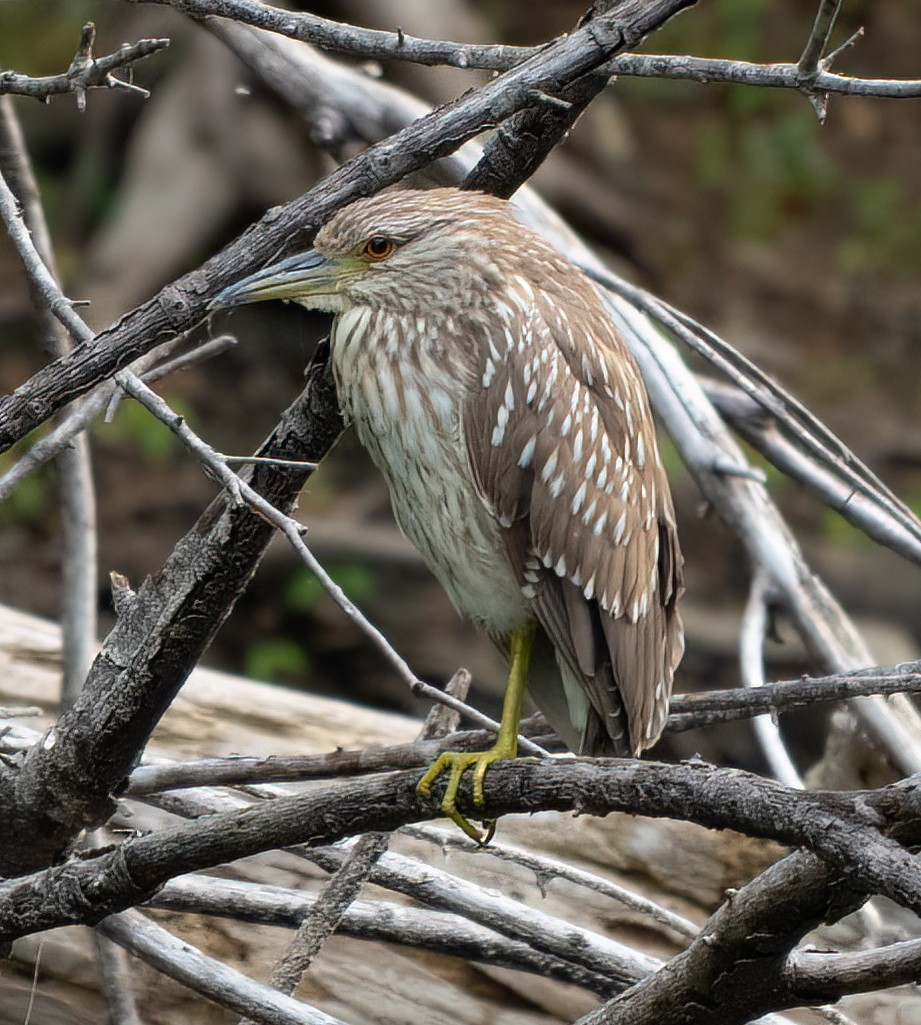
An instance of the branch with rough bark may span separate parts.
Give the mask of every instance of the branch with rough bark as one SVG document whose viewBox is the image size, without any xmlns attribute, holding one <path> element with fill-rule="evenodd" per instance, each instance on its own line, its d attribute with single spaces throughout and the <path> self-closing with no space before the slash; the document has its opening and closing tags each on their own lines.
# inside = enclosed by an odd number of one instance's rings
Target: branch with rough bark
<svg viewBox="0 0 921 1025">
<path fill-rule="evenodd" d="M 464 69 L 504 71 L 537 54 L 541 47 L 521 47 L 498 44 L 470 44 L 418 38 L 401 31 L 391 32 L 368 29 L 323 18 L 311 13 L 289 11 L 253 0 L 132 0 L 167 4 L 198 20 L 224 18 L 310 44 L 322 50 L 370 60 L 401 60 L 428 66 L 448 66 Z M 811 50 L 806 50 L 799 62 L 762 64 L 745 61 L 678 55 L 624 53 L 613 58 L 602 70 L 606 77 L 629 76 L 686 80 L 701 83 L 728 82 L 757 87 L 793 89 L 811 93 L 903 98 L 921 98 L 921 80 L 868 79 L 830 73 L 831 58 L 810 60 Z"/>
<path fill-rule="evenodd" d="M 460 806 L 465 813 L 488 818 L 543 809 L 601 815 L 615 811 L 692 821 L 710 828 L 729 829 L 811 849 L 855 886 L 886 895 L 911 910 L 921 910 L 921 867 L 902 845 L 879 830 L 900 828 L 904 840 L 917 843 L 919 790 L 916 782 L 855 794 L 796 791 L 752 774 L 695 763 L 675 765 L 628 760 L 582 759 L 563 762 L 514 763 L 496 766 L 487 781 L 485 806 L 475 809 L 466 788 Z M 432 804 L 415 792 L 420 773 L 410 772 L 319 787 L 301 795 L 286 797 L 128 840 L 107 853 L 95 854 L 0 885 L 0 938 L 5 940 L 64 924 L 90 923 L 148 899 L 168 879 L 270 849 L 304 843 L 320 847 L 357 834 L 394 829 L 430 817 Z"/>
<path fill-rule="evenodd" d="M 47 102 L 56 95 L 75 94 L 80 111 L 85 109 L 87 90 L 101 88 L 126 90 L 147 97 L 149 92 L 131 82 L 116 77 L 113 72 L 125 68 L 131 69 L 136 62 L 161 51 L 169 46 L 170 40 L 165 38 L 143 39 L 131 44 L 123 44 L 116 52 L 97 58 L 93 54 L 96 31 L 93 22 L 88 22 L 83 27 L 79 47 L 67 71 L 56 75 L 41 77 L 32 77 L 12 70 L 0 71 L 0 95 L 7 94 L 25 96 Z"/>
<path fill-rule="evenodd" d="M 94 341 L 43 371 L 0 406 L 0 436 L 9 441 L 72 397 L 111 378 L 158 413 L 223 482 L 229 494 L 217 499 L 158 574 L 135 591 L 117 588 L 119 622 L 94 667 L 85 696 L 19 764 L 0 766 L 0 805 L 11 828 L 1 853 L 7 871 L 42 870 L 0 887 L 0 930 L 12 935 L 70 921 L 90 921 L 141 901 L 175 875 L 279 846 L 323 843 L 428 817 L 433 809 L 414 794 L 417 772 L 346 782 L 167 829 L 47 869 L 84 826 L 104 821 L 157 721 L 248 581 L 275 526 L 301 535 L 287 513 L 312 465 L 336 442 L 341 426 L 321 357 L 312 367 L 308 388 L 259 452 L 263 460 L 241 479 L 123 367 L 161 342 L 162 332 L 194 324 L 218 289 L 286 248 L 297 246 L 338 207 L 449 151 L 485 126 L 501 125 L 493 143 L 460 170 L 503 195 L 514 191 L 604 83 L 614 53 L 686 3 L 595 6 L 596 17 L 565 39 L 513 57 L 514 70 L 367 151 L 301 199 L 268 216 L 205 267 L 177 282 Z M 653 967 L 610 946 L 584 949 L 554 932 L 550 951 L 540 922 L 531 921 L 524 952 L 507 944 L 495 955 L 522 966 L 534 964 L 604 995 L 623 990 L 593 1021 L 665 1022 L 670 1008 L 686 1007 L 686 1022 L 743 1021 L 766 1010 L 837 995 L 828 976 L 792 949 L 814 924 L 856 906 L 872 892 L 921 911 L 918 865 L 903 845 L 917 842 L 917 782 L 862 795 L 801 794 L 753 776 L 699 765 L 567 762 L 498 767 L 488 780 L 485 815 L 554 808 L 601 814 L 613 809 L 692 820 L 805 847 L 731 897 L 689 949 L 649 979 Z M 807 568 L 787 529 L 704 404 L 636 317 L 625 322 L 649 353 L 644 368 L 706 496 L 745 542 L 762 578 L 787 606 L 820 662 L 832 668 L 867 661 L 856 631 Z M 707 337 L 743 388 L 807 444 L 807 466 L 827 468 L 838 486 L 854 471 L 873 521 L 915 553 L 916 527 L 890 495 L 800 413 L 789 397 Z M 707 716 L 731 718 L 797 703 L 917 689 L 917 677 L 898 671 L 762 687 L 742 697 L 708 696 L 677 703 L 672 728 L 686 728 Z M 192 962 L 134 916 L 111 920 L 111 936 L 179 977 L 195 975 L 234 994 L 238 1013 L 289 1014 L 292 1022 L 311 1014 L 200 960 Z M 319 766 L 277 764 L 207 764 L 194 785 L 304 778 Z M 136 771 L 134 792 L 181 813 L 185 796 L 152 792 L 194 778 L 166 768 Z M 320 771 L 417 764 L 423 744 L 406 751 L 328 756 Z M 825 15 L 791 85 L 820 92 L 827 73 L 820 66 L 831 23 Z M 879 985 L 904 976 L 910 960 L 872 951 L 878 958 L 850 966 L 848 979 Z M 876 733 L 907 769 L 917 765 L 916 735 L 895 733 L 887 716 L 879 715 Z M 521 206 L 556 233 L 560 248 L 585 261 L 580 245 L 525 193 Z M 326 896 L 330 923 L 344 913 L 358 886 L 346 870 Z M 45 290 L 46 302 L 78 338 L 89 342 L 87 330 L 59 291 Z M 387 860 L 371 868 L 372 857 L 357 869 L 419 898 Z M 647 307 L 676 334 L 703 335 L 684 318 L 653 303 Z M 341 870 L 345 853 L 309 849 L 302 852 L 331 871 Z M 424 42 L 382 32 L 374 45 L 413 47 Z M 494 907 L 511 940 L 526 924 Z M 458 908 L 471 908 L 469 894 L 454 894 Z M 181 0 L 185 9 L 215 7 L 197 0 Z M 307 950 L 326 934 L 319 924 Z M 469 933 L 470 950 L 487 938 Z M 217 901 L 198 892 L 199 908 Z M 448 744 L 482 739 L 471 733 Z"/>
<path fill-rule="evenodd" d="M 596 69 L 615 53 L 648 34 L 677 12 L 693 5 L 696 0 L 658 0 L 648 3 L 635 0 L 547 45 L 539 53 L 495 79 L 418 120 L 343 165 L 301 197 L 273 211 L 201 267 L 173 283 L 95 338 L 93 345 L 81 344 L 68 356 L 54 361 L 0 402 L 0 452 L 4 450 L 59 409 L 150 350 L 167 333 L 181 333 L 205 317 L 209 302 L 224 288 L 278 256 L 304 246 L 315 231 L 346 203 L 377 191 L 429 163 L 520 110 L 534 105 L 542 91 L 558 89 Z"/>
</svg>

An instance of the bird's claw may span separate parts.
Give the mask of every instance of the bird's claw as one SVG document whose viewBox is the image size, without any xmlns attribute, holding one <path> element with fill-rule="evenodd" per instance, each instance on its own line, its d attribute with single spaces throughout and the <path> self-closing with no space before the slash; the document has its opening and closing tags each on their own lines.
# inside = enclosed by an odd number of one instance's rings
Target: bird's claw
<svg viewBox="0 0 921 1025">
<path fill-rule="evenodd" d="M 478 807 L 485 805 L 484 781 L 487 770 L 493 762 L 514 756 L 514 752 L 510 753 L 495 747 L 485 752 L 444 752 L 435 760 L 417 785 L 417 792 L 424 797 L 431 797 L 433 783 L 446 772 L 450 773 L 439 810 L 449 818 L 469 837 L 482 846 L 489 843 L 495 831 L 495 820 L 483 821 L 487 831 L 483 834 L 457 810 L 456 801 L 462 777 L 468 769 L 473 769 L 473 804 Z"/>
</svg>

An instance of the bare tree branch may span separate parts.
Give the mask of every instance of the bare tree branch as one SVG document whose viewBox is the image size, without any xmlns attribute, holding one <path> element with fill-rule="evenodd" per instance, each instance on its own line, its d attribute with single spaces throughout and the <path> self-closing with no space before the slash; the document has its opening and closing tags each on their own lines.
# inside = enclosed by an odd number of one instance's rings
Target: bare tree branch
<svg viewBox="0 0 921 1025">
<path fill-rule="evenodd" d="M 424 65 L 445 65 L 459 68 L 504 71 L 535 55 L 540 48 L 507 46 L 502 44 L 463 44 L 449 41 L 421 39 L 402 32 L 387 32 L 338 23 L 304 12 L 293 12 L 251 0 L 133 0 L 168 4 L 197 19 L 224 18 L 311 44 L 321 49 L 373 60 L 403 60 Z M 803 79 L 799 63 L 758 63 L 682 55 L 620 53 L 604 66 L 607 75 L 665 78 L 703 83 L 726 82 L 756 87 L 803 89 Z M 833 74 L 822 68 L 810 82 L 816 92 L 901 99 L 921 97 L 921 80 L 868 79 Z"/>
<path fill-rule="evenodd" d="M 798 70 L 803 80 L 803 87 L 809 89 L 813 87 L 819 71 L 819 63 L 827 46 L 842 4 L 842 0 L 821 0 L 811 32 L 798 64 Z"/>
<path fill-rule="evenodd" d="M 82 686 L 94 656 L 98 629 L 96 508 L 89 439 L 82 434 L 59 453 L 57 458 L 62 536 L 62 625 L 64 666 L 61 699 L 64 705 L 71 703 Z M 52 276 L 57 277 L 51 240 L 24 140 L 11 100 L 0 95 L 0 174 L 9 179 L 10 190 L 18 201 L 23 222 L 32 238 L 36 251 Z M 66 355 L 72 349 L 67 333 L 45 304 L 39 286 L 30 278 L 29 283 L 46 346 L 54 357 Z M 8 201 L 4 192 L 2 202 Z"/>
<path fill-rule="evenodd" d="M 102 921 L 98 928 L 103 935 L 165 974 L 220 1005 L 236 1012 L 245 1014 L 263 1025 L 344 1025 L 341 1021 L 272 988 L 256 982 L 217 960 L 203 954 L 186 942 L 181 941 L 137 911 L 126 911 Z"/>
<path fill-rule="evenodd" d="M 549 857 L 535 855 L 517 847 L 492 842 L 480 853 L 529 869 L 538 879 L 542 891 L 555 879 L 562 879 L 586 888 L 617 902 L 630 910 L 648 918 L 686 938 L 695 938 L 699 932 L 699 927 L 689 920 L 672 912 L 651 900 L 599 876 Z M 427 826 L 406 826 L 401 833 L 448 849 L 470 851 L 470 845 L 453 833 Z"/>
<path fill-rule="evenodd" d="M 144 1025 L 139 1015 L 133 989 L 131 966 L 125 951 L 104 935 L 97 926 L 95 934 L 95 943 L 96 963 L 100 978 L 100 985 L 108 1006 L 110 1025 Z"/>
<path fill-rule="evenodd" d="M 672 958 L 665 967 L 578 1021 L 579 1025 L 655 1025 L 670 1020 L 675 1008 L 681 1008 L 681 1025 L 744 1025 L 770 1008 L 779 1009 L 793 1005 L 781 982 L 788 952 L 805 934 L 824 920 L 835 919 L 860 904 L 860 895 L 840 885 L 831 869 L 809 852 L 799 851 L 783 859 L 733 895 L 721 906 L 688 949 Z"/>
<path fill-rule="evenodd" d="M 636 38 L 650 32 L 678 11 L 694 4 L 695 0 L 630 0 L 614 14 L 604 16 L 545 46 L 538 54 L 485 85 L 422 118 L 348 162 L 299 199 L 272 211 L 199 269 L 176 281 L 96 338 L 92 345 L 79 345 L 70 356 L 54 361 L 0 402 L 0 450 L 4 450 L 60 408 L 151 349 L 166 332 L 177 333 L 188 329 L 205 315 L 209 301 L 223 288 L 272 259 L 303 245 L 316 229 L 345 204 L 394 182 L 534 102 L 535 90 L 559 88 L 597 67 L 625 45 L 625 37 Z"/>
<path fill-rule="evenodd" d="M 484 731 L 468 731 L 433 740 L 366 750 L 348 751 L 340 750 L 326 754 L 258 757 L 241 756 L 139 766 L 130 774 L 125 796 L 138 797 L 171 789 L 210 786 L 232 786 L 336 778 L 424 766 L 445 750 L 477 750 L 490 743 L 491 733 Z M 673 696 L 666 732 L 678 732 L 824 702 L 839 701 L 872 694 L 921 693 L 921 668 L 918 663 L 908 663 L 893 670 L 883 669 L 765 684 L 759 688 L 708 691 Z"/>
<path fill-rule="evenodd" d="M 613 991 L 609 981 L 574 964 L 533 949 L 529 944 L 497 933 L 458 915 L 376 900 L 353 902 L 344 914 L 340 929 L 342 933 L 372 942 L 396 943 L 561 980 L 606 997 Z M 251 883 L 206 877 L 198 875 L 171 880 L 148 902 L 148 906 L 180 912 L 221 916 L 249 922 L 295 928 L 314 907 L 317 898 L 307 893 Z"/>
<path fill-rule="evenodd" d="M 361 836 L 319 895 L 310 912 L 298 926 L 294 938 L 282 957 L 273 968 L 269 984 L 286 995 L 293 993 L 305 972 L 330 936 L 335 932 L 376 862 L 388 846 L 389 833 L 372 833 Z M 249 1018 L 241 1020 L 240 1025 L 255 1025 Z"/>
<path fill-rule="evenodd" d="M 740 636 L 740 674 L 744 687 L 759 688 L 765 684 L 763 646 L 768 633 L 770 612 L 768 605 L 769 587 L 765 572 L 757 570 L 752 579 L 748 601 L 744 612 Z M 803 782 L 783 742 L 779 726 L 771 714 L 755 716 L 752 725 L 768 763 L 775 777 L 786 785 L 802 790 Z"/>
<path fill-rule="evenodd" d="M 843 995 L 908 984 L 915 985 L 921 973 L 921 940 L 910 940 L 885 947 L 845 953 L 797 951 L 791 956 L 785 969 L 794 998 L 806 1003 L 838 999 Z"/>
<path fill-rule="evenodd" d="M 913 910 L 921 910 L 921 867 L 899 843 L 882 835 L 876 828 L 890 822 L 903 840 L 918 842 L 918 782 L 871 792 L 846 794 L 793 791 L 774 782 L 735 770 L 719 769 L 699 763 L 668 765 L 627 760 L 580 760 L 497 763 L 486 781 L 486 805 L 473 810 L 465 787 L 460 810 L 483 817 L 541 810 L 575 810 L 590 815 L 615 811 L 693 821 L 711 828 L 726 828 L 811 849 L 855 886 L 884 895 Z M 269 849 L 304 843 L 321 846 L 361 833 L 390 830 L 430 816 L 431 804 L 416 793 L 418 770 L 313 788 L 309 792 L 223 813 L 126 841 L 114 850 L 0 884 L 0 941 L 68 923 L 94 923 L 114 912 L 147 900 L 167 879 Z"/>
<path fill-rule="evenodd" d="M 85 108 L 87 90 L 94 88 L 112 88 L 128 90 L 147 97 L 150 93 L 132 83 L 117 78 L 111 73 L 169 47 L 170 39 L 143 39 L 133 44 L 124 44 L 114 53 L 98 58 L 93 58 L 92 49 L 95 38 L 95 26 L 91 21 L 83 26 L 80 44 L 68 71 L 57 75 L 35 78 L 12 71 L 0 71 L 0 94 L 14 94 L 32 97 L 47 103 L 55 95 L 75 93 L 80 111 Z"/>
<path fill-rule="evenodd" d="M 36 717 L 43 714 L 43 710 L 35 706 L 15 706 L 11 707 L 7 706 L 0 706 L 0 719 L 30 717 Z"/>
</svg>

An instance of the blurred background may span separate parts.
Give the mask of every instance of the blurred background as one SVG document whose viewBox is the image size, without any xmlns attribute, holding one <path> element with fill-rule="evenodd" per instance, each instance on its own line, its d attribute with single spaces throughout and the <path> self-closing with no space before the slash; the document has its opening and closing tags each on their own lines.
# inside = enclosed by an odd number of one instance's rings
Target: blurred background
<svg viewBox="0 0 921 1025">
<path fill-rule="evenodd" d="M 620 271 L 720 332 L 807 403 L 907 502 L 921 512 L 921 102 L 833 97 L 824 128 L 803 96 L 787 91 L 623 78 L 594 104 L 532 183 Z M 298 196 L 334 165 L 310 143 L 304 124 L 213 36 L 168 8 L 105 0 L 0 0 L 0 67 L 40 76 L 67 69 L 86 19 L 97 23 L 97 55 L 144 36 L 169 36 L 171 48 L 137 65 L 135 78 L 152 96 L 94 90 L 82 115 L 71 96 L 47 104 L 15 99 L 35 164 L 67 294 L 91 302 L 85 316 L 99 330 L 180 274 L 200 264 L 271 206 Z M 355 440 L 348 435 L 304 490 L 300 507 L 315 552 L 423 677 L 442 683 L 462 663 L 476 676 L 475 702 L 496 711 L 505 673 L 490 643 L 460 622 L 417 555 L 394 527 L 384 486 Z M 276 542 L 206 659 L 210 665 L 291 686 L 419 713 L 423 712 L 282 542 Z M 117 569 L 135 584 L 158 568 L 216 491 L 168 430 L 128 400 L 113 419 L 92 429 L 100 524 L 99 600 L 104 630 L 112 621 L 107 574 Z M 272 304 L 217 316 L 202 332 L 233 332 L 240 344 L 217 359 L 162 381 L 161 392 L 217 450 L 233 454 L 251 453 L 301 387 L 302 370 L 328 323 L 301 310 Z M 885 664 L 917 656 L 921 639 L 921 596 L 916 569 L 871 542 L 770 468 L 769 484 L 816 568 L 864 631 L 877 659 Z M 662 439 L 687 559 L 688 652 L 675 689 L 736 685 L 738 625 L 749 581 L 743 551 L 701 503 L 667 438 Z M 576 23 L 585 3 L 511 0 L 345 0 L 304 5 L 318 14 L 431 37 L 530 44 L 548 39 Z M 764 61 L 797 60 L 811 25 L 815 6 L 794 0 L 707 0 L 648 41 L 644 50 Z M 59 530 L 54 469 L 31 477 L 0 510 L 0 601 L 57 619 L 59 612 Z M 836 31 L 835 46 L 862 25 L 867 34 L 839 60 L 835 70 L 870 77 L 920 77 L 921 3 L 915 0 L 848 0 Z M 0 391 L 12 390 L 46 361 L 18 261 L 5 236 L 0 239 Z M 664 754 L 705 756 L 757 769 L 761 767 L 747 724 L 665 741 Z M 434 104 L 482 80 L 474 73 L 400 65 L 365 67 Z M 770 648 L 770 676 L 788 677 L 809 668 L 791 630 L 781 622 Z M 822 712 L 784 717 L 806 763 L 822 749 Z M 17 454 L 0 455 L 1 471 Z"/>
</svg>

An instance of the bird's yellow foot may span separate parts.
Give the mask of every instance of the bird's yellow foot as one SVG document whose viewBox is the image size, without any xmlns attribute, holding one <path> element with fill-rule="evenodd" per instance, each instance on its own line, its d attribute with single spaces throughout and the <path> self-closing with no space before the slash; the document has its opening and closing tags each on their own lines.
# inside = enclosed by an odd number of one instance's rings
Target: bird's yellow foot
<svg viewBox="0 0 921 1025">
<path fill-rule="evenodd" d="M 494 831 L 494 821 L 486 822 L 486 833 L 482 834 L 472 823 L 459 812 L 456 806 L 456 799 L 463 774 L 469 769 L 473 768 L 473 799 L 475 807 L 485 805 L 484 782 L 487 769 L 495 761 L 515 757 L 517 745 L 513 747 L 503 744 L 498 744 L 484 752 L 444 752 L 434 761 L 417 786 L 417 792 L 424 797 L 430 797 L 433 783 L 444 773 L 450 773 L 440 807 L 441 812 L 452 820 L 467 835 L 479 844 L 484 845 L 489 843 Z"/>
</svg>

